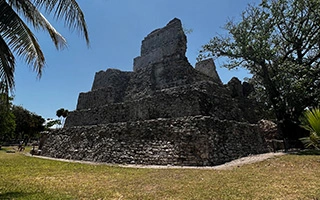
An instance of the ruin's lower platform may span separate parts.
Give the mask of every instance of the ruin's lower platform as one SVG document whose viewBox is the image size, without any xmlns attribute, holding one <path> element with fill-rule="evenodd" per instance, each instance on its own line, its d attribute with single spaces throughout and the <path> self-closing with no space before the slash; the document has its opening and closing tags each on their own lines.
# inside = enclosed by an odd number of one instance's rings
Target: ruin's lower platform
<svg viewBox="0 0 320 200">
<path fill-rule="evenodd" d="M 179 118 L 147 120 L 143 121 L 116 123 L 112 123 L 103 125 L 85 126 L 74 127 L 55 130 L 48 135 L 42 150 L 42 155 L 56 158 L 60 158 L 91 161 L 111 163 L 126 164 L 165 165 L 200 166 L 211 166 L 221 164 L 237 158 L 251 154 L 255 154 L 267 152 L 266 144 L 260 135 L 257 125 L 232 121 L 214 119 L 213 117 L 201 116 L 192 116 Z"/>
</svg>

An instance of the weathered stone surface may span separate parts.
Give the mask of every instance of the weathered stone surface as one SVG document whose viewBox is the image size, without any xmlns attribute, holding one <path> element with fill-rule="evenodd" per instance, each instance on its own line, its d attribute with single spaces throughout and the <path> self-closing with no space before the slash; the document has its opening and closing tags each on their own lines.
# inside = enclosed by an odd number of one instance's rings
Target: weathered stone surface
<svg viewBox="0 0 320 200">
<path fill-rule="evenodd" d="M 235 106 L 236 102 L 226 96 L 220 94 L 227 91 L 222 88 L 218 89 L 219 84 L 213 82 L 203 81 L 195 84 L 168 88 L 154 91 L 151 95 L 147 95 L 142 98 L 130 101 L 119 103 L 110 103 L 103 106 L 99 106 L 88 109 L 77 110 L 69 113 L 68 120 L 66 120 L 65 127 L 85 125 L 90 125 L 111 123 L 120 122 L 144 120 L 160 118 L 169 118 L 200 115 L 209 116 L 214 116 L 220 119 L 225 119 L 241 121 L 251 121 L 245 116 L 253 113 L 246 113 L 246 109 Z M 225 109 L 221 111 L 221 105 Z"/>
<path fill-rule="evenodd" d="M 231 96 L 234 98 L 241 98 L 245 97 L 245 98 L 249 96 L 254 90 L 253 85 L 250 84 L 246 82 L 241 83 L 241 82 L 238 78 L 234 77 L 227 83 L 227 86 L 231 92 Z"/>
<path fill-rule="evenodd" d="M 155 30 L 148 35 L 142 42 L 141 51 L 141 56 L 134 58 L 134 65 L 133 69 L 135 72 L 139 69 L 158 62 L 163 62 L 166 57 L 172 57 L 169 59 L 175 59 L 179 60 L 185 58 L 186 48 L 186 37 L 183 31 L 180 19 L 175 18 L 171 21 L 163 28 Z"/>
<path fill-rule="evenodd" d="M 227 94 L 228 90 L 222 86 L 220 79 L 217 74 L 214 78 L 195 70 L 190 64 L 184 54 L 186 49 L 178 46 L 186 46 L 186 40 L 182 28 L 180 20 L 174 19 L 164 28 L 158 29 L 147 36 L 142 44 L 141 56 L 150 56 L 149 53 L 161 49 L 167 49 L 165 54 L 161 54 L 162 57 L 161 62 L 156 61 L 144 66 L 133 72 L 125 72 L 115 69 L 110 69 L 96 73 L 91 91 L 84 93 L 80 93 L 76 111 L 70 113 L 64 126 L 68 127 L 82 125 L 88 125 L 150 119 L 159 118 L 177 117 L 202 114 L 219 116 L 219 118 L 238 119 L 244 119 L 239 109 L 233 109 L 233 102 L 229 105 L 227 111 L 222 113 L 221 111 L 210 107 L 215 102 L 231 102 L 222 94 Z M 199 85 L 205 85 L 205 89 L 198 91 Z M 213 103 L 204 103 L 210 99 L 214 99 Z M 184 55 L 177 58 L 175 54 Z M 211 61 L 212 66 L 214 67 L 213 61 Z M 237 115 L 235 110 L 239 110 Z M 224 117 L 225 114 L 230 117 Z M 175 50 L 172 49 L 174 45 Z"/>
<path fill-rule="evenodd" d="M 214 62 L 212 58 L 209 59 L 201 61 L 196 63 L 195 68 L 197 70 L 205 74 L 210 77 L 211 77 L 217 82 L 222 83 L 222 82 L 216 70 L 216 67 Z"/>
<path fill-rule="evenodd" d="M 101 89 L 88 92 L 84 93 L 83 92 L 79 94 L 77 106 L 77 110 L 80 110 L 93 108 L 106 105 L 112 103 L 117 103 L 122 101 L 123 97 L 123 91 L 116 91 L 118 90 L 112 87 L 107 87 L 105 88 L 101 88 Z"/>
<path fill-rule="evenodd" d="M 65 123 L 65 128 L 48 134 L 42 149 L 43 155 L 47 156 L 114 163 L 120 163 L 190 165 L 213 165 L 220 164 L 245 155 L 266 152 L 265 144 L 260 135 L 260 129 L 250 123 L 257 123 L 255 115 L 255 104 L 247 98 L 251 88 L 234 78 L 228 85 L 223 85 L 215 69 L 213 60 L 208 60 L 197 64 L 197 70 L 192 67 L 185 56 L 186 48 L 186 37 L 183 32 L 180 20 L 174 19 L 163 28 L 155 30 L 146 37 L 142 43 L 141 56 L 134 60 L 134 72 L 124 72 L 114 69 L 97 72 L 90 92 L 80 93 L 76 110 L 69 113 Z"/>
<path fill-rule="evenodd" d="M 217 165 L 246 155 L 253 154 L 263 153 L 267 151 L 266 145 L 260 134 L 258 126 L 246 123 L 224 120 L 219 120 L 213 117 L 205 116 L 191 116 L 189 117 L 162 119 L 117 123 L 112 123 L 101 125 L 75 127 L 56 130 L 47 135 L 47 139 L 42 150 L 42 154 L 50 157 L 103 162 L 111 163 L 132 164 L 173 165 L 196 166 L 206 166 Z"/>
<path fill-rule="evenodd" d="M 261 120 L 257 123 L 261 132 L 261 136 L 263 137 L 266 142 L 267 146 L 269 150 L 275 152 L 279 150 L 285 150 L 286 144 L 282 137 L 280 137 L 277 124 L 269 120 Z"/>
<path fill-rule="evenodd" d="M 105 71 L 96 72 L 95 76 L 91 91 L 86 93 L 80 93 L 78 100 L 77 106 L 77 110 L 86 109 L 92 108 L 105 105 L 111 103 L 115 103 L 122 102 L 125 95 L 125 92 L 128 86 L 132 72 L 123 72 L 117 69 L 109 69 Z"/>
<path fill-rule="evenodd" d="M 243 97 L 243 87 L 240 80 L 238 78 L 234 77 L 228 82 L 228 84 L 227 85 L 231 92 L 231 96 L 234 97 Z"/>
<path fill-rule="evenodd" d="M 126 87 L 130 79 L 132 72 L 124 72 L 117 69 L 108 69 L 105 71 L 100 71 L 95 74 L 94 80 L 91 91 L 97 90 L 103 88 L 101 89 L 108 87 L 119 88 L 123 90 L 125 90 Z"/>
<path fill-rule="evenodd" d="M 277 124 L 269 120 L 260 120 L 258 123 L 258 125 L 261 130 L 262 136 L 266 138 L 265 139 L 269 140 L 276 139 L 280 139 L 280 137 L 278 133 L 278 129 Z"/>
</svg>

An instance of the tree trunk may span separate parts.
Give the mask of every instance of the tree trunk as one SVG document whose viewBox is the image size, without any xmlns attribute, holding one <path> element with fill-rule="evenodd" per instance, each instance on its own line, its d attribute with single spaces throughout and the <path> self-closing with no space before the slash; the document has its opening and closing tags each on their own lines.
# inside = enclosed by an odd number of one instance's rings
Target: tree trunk
<svg viewBox="0 0 320 200">
<path fill-rule="evenodd" d="M 262 70 L 264 84 L 270 101 L 273 107 L 275 115 L 277 120 L 278 128 L 278 133 L 283 139 L 287 141 L 288 146 L 287 144 L 286 148 L 298 148 L 303 147 L 301 141 L 300 143 L 299 138 L 307 136 L 305 129 L 301 128 L 296 122 L 295 124 L 293 118 L 292 120 L 288 114 L 287 116 L 285 104 L 281 102 L 280 94 L 276 87 L 273 83 L 270 77 L 267 64 L 263 62 L 261 63 L 260 63 Z"/>
<path fill-rule="evenodd" d="M 283 138 L 287 140 L 289 145 L 289 148 L 303 148 L 303 145 L 299 139 L 303 137 L 305 137 L 309 135 L 309 132 L 301 127 L 299 126 L 301 125 L 291 122 L 293 121 L 289 119 L 285 119 L 278 123 L 278 129 L 281 133 L 283 137 Z"/>
</svg>

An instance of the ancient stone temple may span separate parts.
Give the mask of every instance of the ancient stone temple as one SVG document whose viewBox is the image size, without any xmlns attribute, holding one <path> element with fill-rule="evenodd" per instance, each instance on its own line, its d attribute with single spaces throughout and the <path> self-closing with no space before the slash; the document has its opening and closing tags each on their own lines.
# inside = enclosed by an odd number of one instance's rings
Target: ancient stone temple
<svg viewBox="0 0 320 200">
<path fill-rule="evenodd" d="M 249 91 L 248 87 L 235 78 L 225 85 L 221 82 L 212 59 L 201 61 L 193 69 L 186 57 L 187 39 L 184 33 L 179 19 L 173 19 L 165 27 L 152 31 L 142 42 L 140 55 L 134 59 L 133 71 L 125 72 L 115 69 L 109 69 L 96 73 L 91 91 L 84 93 L 80 93 L 76 110 L 70 113 L 63 129 L 53 131 L 48 135 L 42 150 L 42 155 L 60 158 L 127 164 L 180 165 L 194 165 L 203 166 L 220 164 L 250 154 L 262 153 L 267 150 L 257 125 L 256 113 L 251 108 L 251 102 L 247 97 Z"/>
</svg>

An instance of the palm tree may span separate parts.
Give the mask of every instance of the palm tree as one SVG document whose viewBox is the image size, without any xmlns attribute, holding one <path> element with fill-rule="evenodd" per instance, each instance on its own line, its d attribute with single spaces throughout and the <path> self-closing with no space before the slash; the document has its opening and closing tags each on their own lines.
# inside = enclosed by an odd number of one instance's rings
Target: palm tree
<svg viewBox="0 0 320 200">
<path fill-rule="evenodd" d="M 0 87 L 0 91 L 9 94 L 9 91 L 13 92 L 14 85 L 15 56 L 22 57 L 28 65 L 30 65 L 40 78 L 45 64 L 45 57 L 35 36 L 24 20 L 36 30 L 42 30 L 48 32 L 57 50 L 62 49 L 66 46 L 66 39 L 58 32 L 55 29 L 43 15 L 39 10 L 43 10 L 46 14 L 53 14 L 55 19 L 64 21 L 67 26 L 72 30 L 75 30 L 81 33 L 89 46 L 89 40 L 87 28 L 84 15 L 76 0 L 0 0 Z"/>
<path fill-rule="evenodd" d="M 315 109 L 307 110 L 306 110 L 300 120 L 301 122 L 301 126 L 307 130 L 308 130 L 310 134 L 309 137 L 305 137 L 300 139 L 307 149 L 308 148 L 312 147 L 319 150 L 320 148 L 320 108 L 313 108 Z"/>
</svg>

